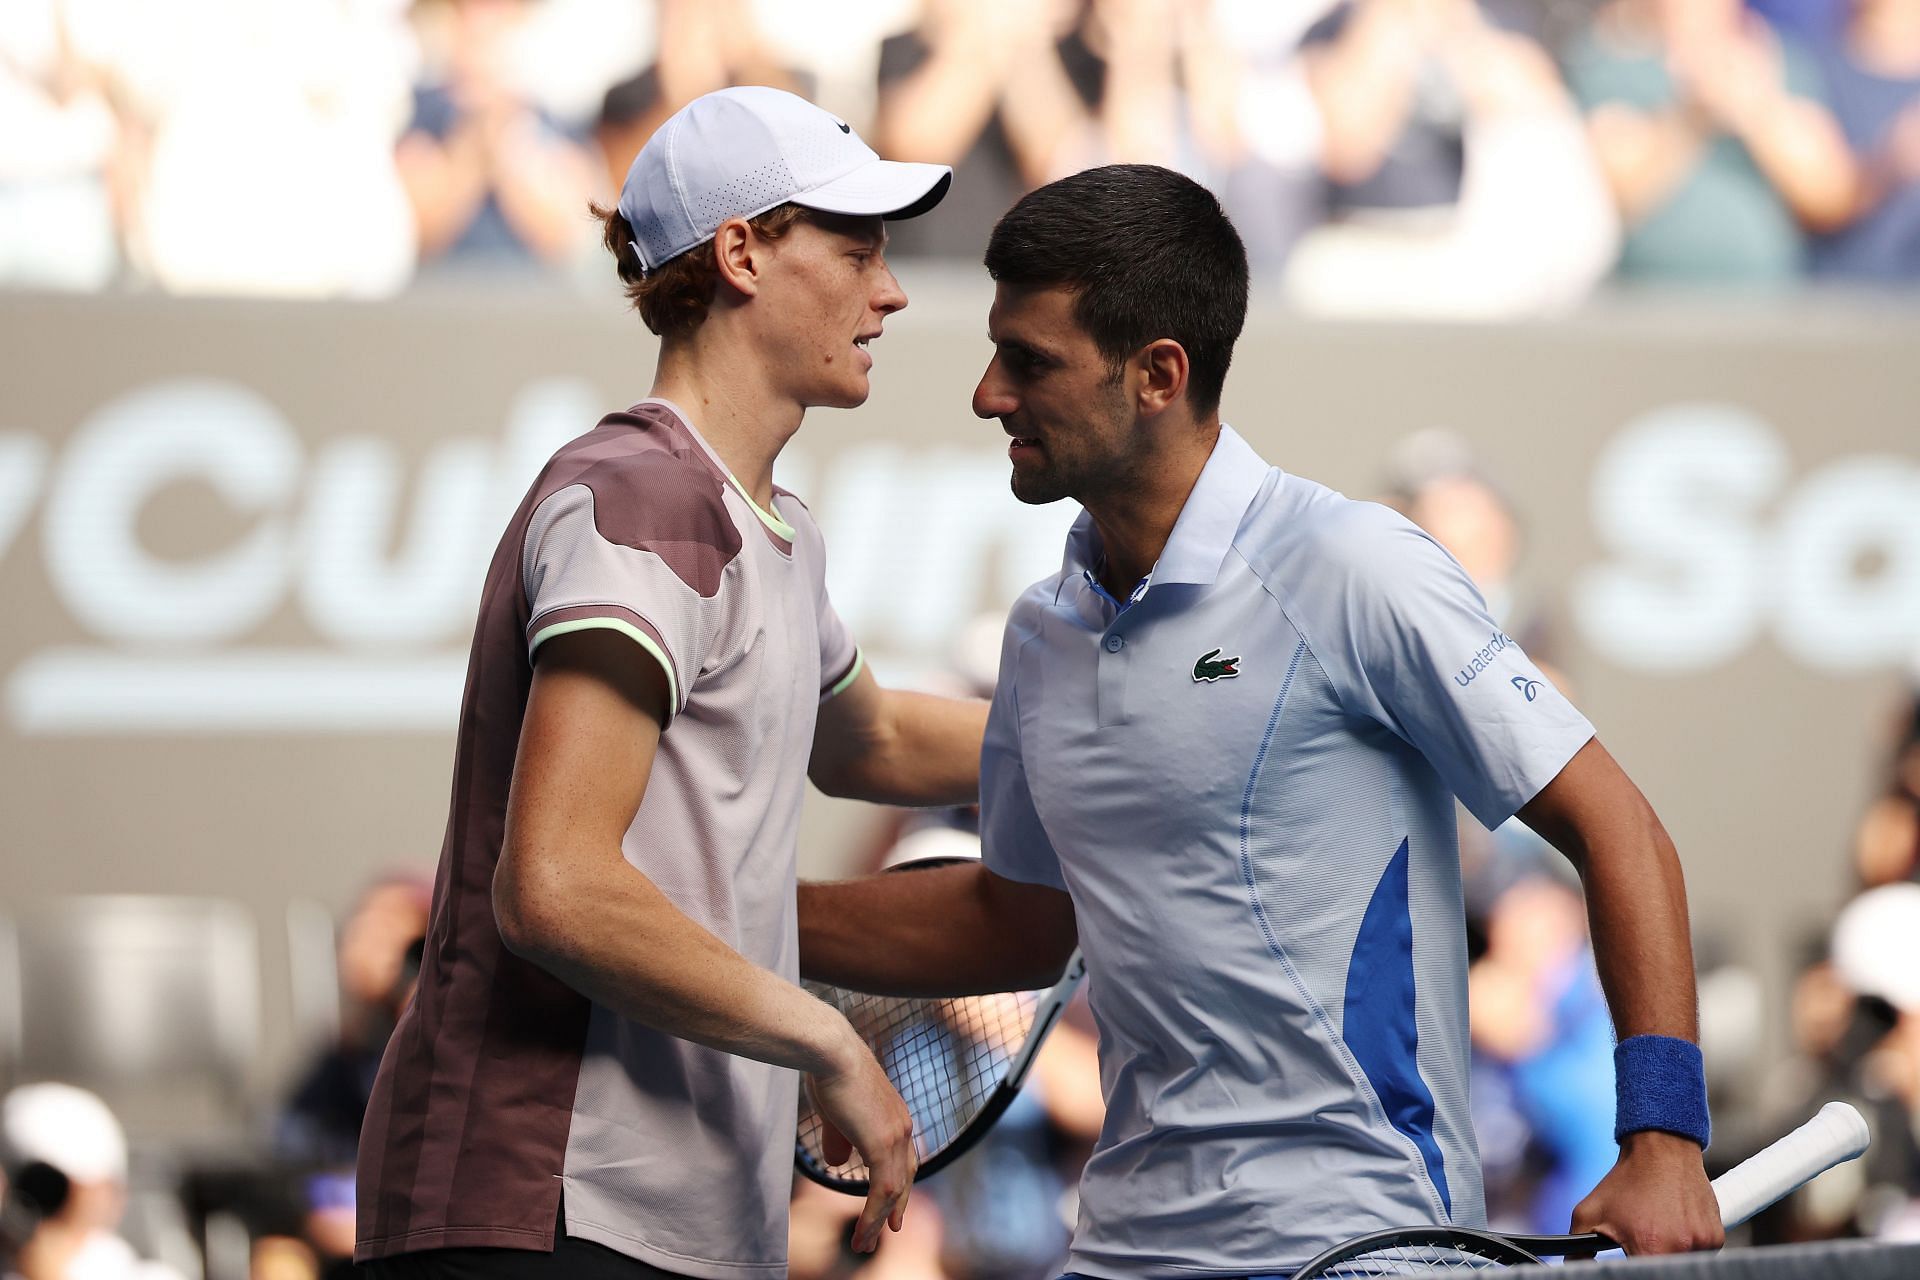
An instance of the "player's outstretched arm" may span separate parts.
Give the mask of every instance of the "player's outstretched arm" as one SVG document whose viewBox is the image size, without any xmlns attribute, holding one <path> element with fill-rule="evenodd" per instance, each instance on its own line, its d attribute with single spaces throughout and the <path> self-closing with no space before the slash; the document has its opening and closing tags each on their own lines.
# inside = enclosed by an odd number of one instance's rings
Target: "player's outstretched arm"
<svg viewBox="0 0 1920 1280">
<path fill-rule="evenodd" d="M 1619 1041 L 1656 1036 L 1683 1049 L 1697 1041 L 1697 1001 L 1683 877 L 1674 844 L 1643 795 L 1597 739 L 1589 741 L 1518 816 L 1573 861 L 1585 886 L 1596 961 Z M 1715 1198 L 1705 1175 L 1699 1141 L 1657 1128 L 1641 1128 L 1623 1135 L 1621 1155 L 1613 1170 L 1574 1212 L 1571 1230 L 1600 1232 L 1620 1242 L 1631 1253 L 1663 1253 L 1718 1247 L 1724 1239 Z M 1628 1096 L 1638 1082 L 1622 1075 L 1623 1101 L 1644 1102 Z M 1672 1082 L 1650 1077 L 1649 1088 Z"/>
<path fill-rule="evenodd" d="M 907 806 L 966 805 L 978 801 L 980 752 L 989 705 L 981 700 L 949 698 L 881 687 L 865 667 L 848 687 L 820 706 L 808 774 L 816 786 L 829 795 Z"/>
<path fill-rule="evenodd" d="M 810 1072 L 833 1119 L 875 1170 L 872 1193 L 855 1233 L 856 1247 L 871 1249 L 883 1222 L 899 1223 L 914 1169 L 910 1115 L 858 1036 L 837 1011 L 771 972 L 754 965 L 684 913 L 624 858 L 620 844 L 644 793 L 667 709 L 664 675 L 629 639 L 610 630 L 588 630 L 550 639 L 539 651 L 515 765 L 504 844 L 493 885 L 494 910 L 506 947 L 625 1017 L 719 1050 Z"/>
<path fill-rule="evenodd" d="M 871 876 L 849 881 L 801 884 L 799 895 L 800 962 L 803 976 L 858 991 L 905 996 L 949 996 L 1041 988 L 1058 979 L 1078 939 L 1069 895 L 1052 888 L 1005 879 L 979 864 L 962 864 Z"/>
</svg>

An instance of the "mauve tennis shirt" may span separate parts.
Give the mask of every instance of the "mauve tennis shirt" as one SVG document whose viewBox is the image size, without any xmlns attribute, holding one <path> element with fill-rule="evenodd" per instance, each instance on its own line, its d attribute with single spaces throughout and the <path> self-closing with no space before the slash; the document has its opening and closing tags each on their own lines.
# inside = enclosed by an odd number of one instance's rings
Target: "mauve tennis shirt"
<svg viewBox="0 0 1920 1280">
<path fill-rule="evenodd" d="M 550 1250 L 563 1191 L 566 1231 L 669 1271 L 710 1280 L 784 1277 L 798 1074 L 701 1046 L 624 1019 L 504 949 L 490 902 L 513 766 L 537 649 L 552 637 L 584 628 L 612 629 L 633 641 L 633 659 L 665 670 L 671 711 L 642 802 L 622 842 L 624 857 L 693 919 L 757 965 L 797 980 L 796 836 L 818 704 L 852 683 L 861 657 L 825 593 L 823 541 L 804 505 L 777 488 L 770 512 L 749 497 L 674 404 L 649 399 L 562 447 L 546 465 L 500 542 L 485 582 L 461 714 L 450 812 L 418 990 L 387 1047 L 363 1129 L 358 1172 L 358 1259 L 466 1245 Z"/>
</svg>

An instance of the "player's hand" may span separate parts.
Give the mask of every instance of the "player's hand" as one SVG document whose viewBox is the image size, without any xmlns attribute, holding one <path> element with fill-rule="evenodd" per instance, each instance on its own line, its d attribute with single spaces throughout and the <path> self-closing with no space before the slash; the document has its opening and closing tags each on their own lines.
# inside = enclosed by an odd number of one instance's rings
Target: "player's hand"
<svg viewBox="0 0 1920 1280">
<path fill-rule="evenodd" d="M 1718 1248 L 1725 1242 L 1718 1204 L 1704 1169 L 1700 1147 L 1688 1139 L 1656 1131 L 1633 1132 L 1623 1139 L 1621 1156 L 1607 1176 L 1573 1211 L 1572 1231 L 1597 1232 L 1617 1241 L 1631 1255 L 1671 1253 Z"/>
<path fill-rule="evenodd" d="M 814 1074 L 808 1081 L 818 1110 L 827 1127 L 825 1153 L 830 1163 L 844 1162 L 850 1149 L 857 1150 L 868 1167 L 869 1192 L 852 1237 L 854 1250 L 871 1253 L 877 1246 L 883 1224 L 897 1233 L 902 1226 L 919 1158 L 913 1141 L 911 1114 L 868 1049 L 849 1028 L 845 1065 L 834 1071 Z"/>
</svg>

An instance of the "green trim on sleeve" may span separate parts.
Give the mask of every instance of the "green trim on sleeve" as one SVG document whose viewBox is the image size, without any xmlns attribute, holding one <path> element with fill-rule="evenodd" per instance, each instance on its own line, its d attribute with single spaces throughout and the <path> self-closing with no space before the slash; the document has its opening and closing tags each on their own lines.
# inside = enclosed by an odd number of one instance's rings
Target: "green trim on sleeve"
<svg viewBox="0 0 1920 1280">
<path fill-rule="evenodd" d="M 822 699 L 823 703 L 845 691 L 854 681 L 862 670 L 864 663 L 864 653 L 856 646 L 856 655 L 854 663 L 847 673 L 831 687 L 827 691 Z"/>
<path fill-rule="evenodd" d="M 659 663 L 666 676 L 669 696 L 668 717 L 672 718 L 679 709 L 678 687 L 672 662 L 663 649 L 646 633 L 623 620 L 612 618 L 584 618 L 556 624 L 540 630 L 533 637 L 529 651 L 533 652 L 544 642 L 557 636 L 589 629 L 612 629 L 633 640 Z"/>
</svg>

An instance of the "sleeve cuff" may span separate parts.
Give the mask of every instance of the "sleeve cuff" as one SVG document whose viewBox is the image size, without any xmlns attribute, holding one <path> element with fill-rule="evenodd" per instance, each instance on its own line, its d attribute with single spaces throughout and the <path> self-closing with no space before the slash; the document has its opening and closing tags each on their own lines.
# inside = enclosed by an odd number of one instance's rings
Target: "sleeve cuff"
<svg viewBox="0 0 1920 1280">
<path fill-rule="evenodd" d="M 528 653 L 530 660 L 541 644 L 557 636 L 590 629 L 608 629 L 627 636 L 660 665 L 667 682 L 669 722 L 682 708 L 682 691 L 673 660 L 658 630 L 638 614 L 617 606 L 595 605 L 551 610 L 531 622 L 528 628 Z"/>
<path fill-rule="evenodd" d="M 857 678 L 864 666 L 864 652 L 856 647 L 851 665 L 846 672 L 822 691 L 821 699 L 823 703 L 837 696 L 846 690 Z"/>
</svg>

